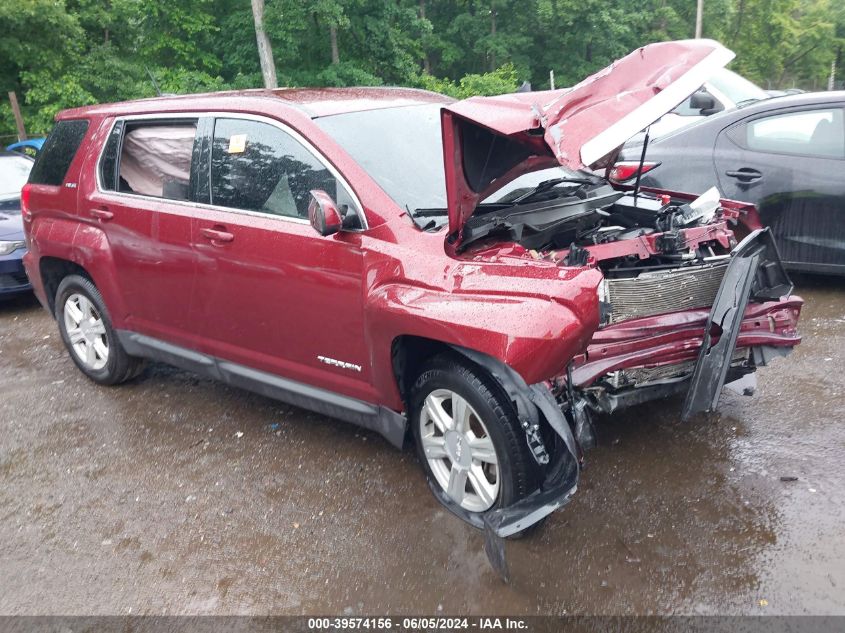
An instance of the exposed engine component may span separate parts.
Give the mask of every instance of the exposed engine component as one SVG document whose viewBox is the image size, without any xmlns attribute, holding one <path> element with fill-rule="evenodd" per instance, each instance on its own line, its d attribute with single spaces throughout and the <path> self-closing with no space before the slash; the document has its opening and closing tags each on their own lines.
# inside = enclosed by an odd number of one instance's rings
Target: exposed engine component
<svg viewBox="0 0 845 633">
<path fill-rule="evenodd" d="M 542 182 L 533 189 L 514 190 L 496 202 L 480 204 L 464 227 L 463 247 L 490 239 L 513 241 L 532 252 L 566 251 L 560 262 L 567 266 L 584 266 L 591 257 L 586 249 L 651 236 L 657 247 L 657 253 L 647 261 L 649 267 L 676 268 L 717 252 L 697 252 L 689 247 L 688 232 L 713 221 L 719 207 L 718 191 L 714 189 L 690 203 L 680 203 L 665 195 L 658 196 L 642 192 L 636 195 L 619 192 L 597 178 L 566 178 Z M 641 255 L 632 254 L 602 261 L 601 267 L 609 277 L 641 274 L 644 263 Z"/>
</svg>

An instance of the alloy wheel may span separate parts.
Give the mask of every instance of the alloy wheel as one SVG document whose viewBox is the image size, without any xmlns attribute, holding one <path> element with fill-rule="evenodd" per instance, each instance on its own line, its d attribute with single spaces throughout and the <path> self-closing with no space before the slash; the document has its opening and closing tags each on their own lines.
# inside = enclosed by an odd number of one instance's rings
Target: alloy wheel
<svg viewBox="0 0 845 633">
<path fill-rule="evenodd" d="M 105 325 L 101 315 L 93 303 L 85 296 L 78 293 L 69 295 L 64 304 L 63 313 L 65 330 L 72 349 L 78 360 L 91 370 L 97 371 L 105 367 L 108 361 L 109 349 Z"/>
<path fill-rule="evenodd" d="M 425 399 L 419 416 L 420 434 L 424 455 L 437 482 L 452 500 L 466 510 L 473 512 L 484 512 L 496 503 L 500 487 L 500 475 L 498 459 L 493 442 L 483 422 L 471 405 L 462 396 L 448 389 L 439 389 L 431 392 Z"/>
</svg>

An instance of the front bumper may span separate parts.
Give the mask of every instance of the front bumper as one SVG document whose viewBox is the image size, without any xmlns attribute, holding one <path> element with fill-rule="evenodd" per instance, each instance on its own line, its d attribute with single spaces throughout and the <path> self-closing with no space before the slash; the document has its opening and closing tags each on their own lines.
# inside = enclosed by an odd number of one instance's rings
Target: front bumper
<svg viewBox="0 0 845 633">
<path fill-rule="evenodd" d="M 22 258 L 26 251 L 21 249 L 8 255 L 0 256 L 0 296 L 9 295 L 29 291 L 32 287 L 25 271 Z"/>
</svg>

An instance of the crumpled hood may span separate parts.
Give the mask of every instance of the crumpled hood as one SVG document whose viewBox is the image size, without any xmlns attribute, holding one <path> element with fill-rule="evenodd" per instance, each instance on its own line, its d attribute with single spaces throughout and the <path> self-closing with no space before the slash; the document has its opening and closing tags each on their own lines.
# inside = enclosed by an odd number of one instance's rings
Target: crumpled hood
<svg viewBox="0 0 845 633">
<path fill-rule="evenodd" d="M 494 97 L 474 97 L 443 107 L 442 116 L 450 242 L 453 247 L 459 243 L 463 226 L 481 200 L 522 174 L 560 164 L 571 169 L 597 168 L 631 137 L 674 108 L 703 84 L 715 69 L 722 67 L 734 57 L 733 53 L 715 41 L 702 39 L 655 43 L 640 48 L 571 88 L 549 91 L 511 94 Z"/>
</svg>

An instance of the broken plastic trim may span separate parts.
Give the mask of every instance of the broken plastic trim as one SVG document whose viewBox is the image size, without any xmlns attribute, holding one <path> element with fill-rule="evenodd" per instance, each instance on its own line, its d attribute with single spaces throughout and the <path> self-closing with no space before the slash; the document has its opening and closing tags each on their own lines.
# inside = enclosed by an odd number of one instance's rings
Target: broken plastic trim
<svg viewBox="0 0 845 633">
<path fill-rule="evenodd" d="M 769 228 L 752 231 L 731 253 L 731 259 L 718 292 L 705 327 L 704 337 L 683 408 L 681 419 L 685 421 L 695 414 L 715 409 L 730 366 L 746 307 L 751 297 L 758 299 L 778 299 L 791 293 L 793 286 L 781 262 L 776 246 Z"/>
<path fill-rule="evenodd" d="M 541 416 L 561 438 L 568 452 L 562 473 L 552 472 L 538 489 L 523 499 L 509 506 L 492 510 L 483 515 L 467 512 L 454 503 L 436 483 L 429 481 L 432 491 L 446 508 L 472 525 L 485 531 L 485 551 L 492 566 L 507 583 L 509 579 L 509 571 L 505 554 L 504 538 L 525 530 L 568 503 L 577 488 L 580 471 L 579 448 L 568 422 L 546 384 L 527 385 L 520 375 L 511 368 L 497 360 L 479 352 L 458 346 L 451 346 L 457 351 L 485 369 L 500 383 L 516 406 L 519 419 L 526 419 L 532 424 L 538 424 Z"/>
</svg>

